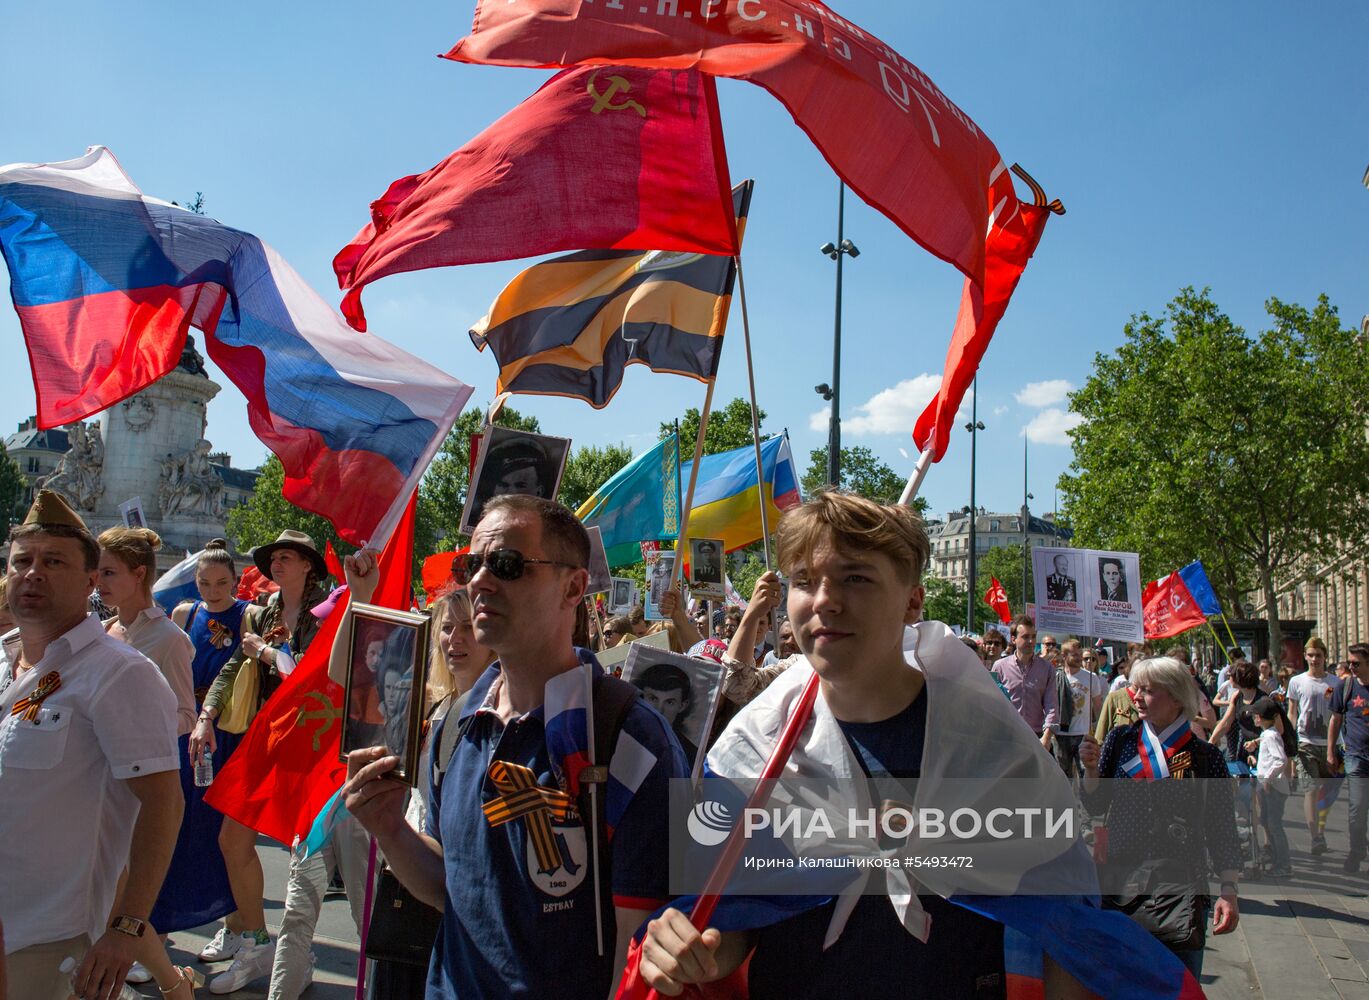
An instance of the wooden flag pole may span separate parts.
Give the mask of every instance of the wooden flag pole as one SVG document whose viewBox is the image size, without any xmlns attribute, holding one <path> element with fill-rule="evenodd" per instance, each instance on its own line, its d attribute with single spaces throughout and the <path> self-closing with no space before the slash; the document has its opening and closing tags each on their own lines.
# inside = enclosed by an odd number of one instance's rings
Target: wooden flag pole
<svg viewBox="0 0 1369 1000">
<path fill-rule="evenodd" d="M 747 304 L 740 255 L 735 255 L 734 262 L 737 272 L 737 283 L 741 305 L 746 362 L 750 399 L 751 418 L 757 475 L 764 559 L 767 572 L 773 569 L 764 474 L 759 433 L 755 383 Z"/>
<path fill-rule="evenodd" d="M 696 439 L 694 454 L 686 495 L 682 510 L 670 585 L 671 589 L 677 589 L 683 564 L 682 557 L 687 550 L 688 526 L 709 417 L 716 379 L 710 379 L 700 417 L 700 423 Z"/>
<path fill-rule="evenodd" d="M 1239 643 L 1237 642 L 1231 629 L 1228 620 L 1223 612 L 1220 616 L 1226 630 L 1230 638 L 1231 643 L 1233 647 L 1239 647 Z"/>
</svg>

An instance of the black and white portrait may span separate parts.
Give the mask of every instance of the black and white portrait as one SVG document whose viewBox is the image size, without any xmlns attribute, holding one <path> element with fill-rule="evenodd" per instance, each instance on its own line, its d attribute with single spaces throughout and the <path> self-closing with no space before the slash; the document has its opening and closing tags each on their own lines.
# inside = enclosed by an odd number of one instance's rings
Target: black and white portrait
<svg viewBox="0 0 1369 1000">
<path fill-rule="evenodd" d="M 484 435 L 462 518 L 461 530 L 469 535 L 478 523 L 486 503 L 494 496 L 518 494 L 555 499 L 571 444 L 570 440 L 494 426 Z"/>
<path fill-rule="evenodd" d="M 1072 571 L 1069 557 L 1063 554 L 1054 555 L 1052 562 L 1053 571 L 1048 575 L 1046 583 L 1048 600 L 1073 602 L 1078 603 L 1078 589 L 1076 579 Z"/>
<path fill-rule="evenodd" d="M 647 598 L 643 614 L 647 619 L 659 620 L 664 617 L 659 610 L 659 606 L 670 588 L 673 573 L 675 556 L 673 552 L 656 552 L 648 555 Z"/>
<path fill-rule="evenodd" d="M 340 755 L 343 759 L 350 750 L 381 745 L 401 759 L 394 773 L 411 784 L 416 780 L 419 732 L 423 716 L 423 694 L 426 678 L 428 615 L 404 612 L 358 603 L 353 609 Z"/>
<path fill-rule="evenodd" d="M 612 578 L 609 606 L 610 614 L 627 614 L 634 605 L 636 596 L 635 592 L 636 588 L 633 580 L 629 578 Z"/>
<path fill-rule="evenodd" d="M 1109 557 L 1105 557 L 1099 560 L 1099 587 L 1100 599 L 1105 601 L 1124 602 L 1129 601 L 1126 577 L 1121 560 Z"/>
<path fill-rule="evenodd" d="M 612 579 L 603 542 L 600 527 L 596 525 L 586 528 L 590 543 L 589 572 L 589 579 L 586 590 L 586 594 L 606 593 L 611 589 Z"/>
<path fill-rule="evenodd" d="M 721 539 L 691 539 L 689 545 L 690 551 L 689 582 L 694 598 L 701 599 L 722 600 L 724 596 L 723 543 Z"/>
<path fill-rule="evenodd" d="M 690 657 L 633 643 L 624 666 L 623 678 L 638 687 L 644 701 L 659 712 L 671 727 L 691 764 L 697 755 L 709 711 L 721 683 L 722 669 L 720 665 L 708 660 Z"/>
</svg>

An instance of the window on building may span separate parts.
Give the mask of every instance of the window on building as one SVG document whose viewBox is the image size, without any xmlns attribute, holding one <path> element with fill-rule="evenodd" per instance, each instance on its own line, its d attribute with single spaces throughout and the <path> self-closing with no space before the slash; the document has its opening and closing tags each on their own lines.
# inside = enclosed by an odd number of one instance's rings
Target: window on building
<svg viewBox="0 0 1369 1000">
<path fill-rule="evenodd" d="M 990 520 L 990 531 L 995 532 L 1000 531 L 1000 521 L 996 519 Z"/>
<path fill-rule="evenodd" d="M 27 460 L 27 472 L 34 474 L 38 473 L 40 470 L 39 459 L 35 456 L 29 456 Z"/>
</svg>

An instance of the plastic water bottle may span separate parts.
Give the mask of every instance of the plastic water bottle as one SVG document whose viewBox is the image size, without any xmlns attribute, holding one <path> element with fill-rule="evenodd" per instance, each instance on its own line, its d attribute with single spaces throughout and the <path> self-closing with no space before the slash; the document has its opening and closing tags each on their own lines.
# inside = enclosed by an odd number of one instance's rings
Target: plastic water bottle
<svg viewBox="0 0 1369 1000">
<path fill-rule="evenodd" d="M 212 782 L 213 776 L 212 753 L 207 747 L 202 752 L 201 761 L 195 765 L 193 779 L 196 787 L 208 787 Z"/>
</svg>

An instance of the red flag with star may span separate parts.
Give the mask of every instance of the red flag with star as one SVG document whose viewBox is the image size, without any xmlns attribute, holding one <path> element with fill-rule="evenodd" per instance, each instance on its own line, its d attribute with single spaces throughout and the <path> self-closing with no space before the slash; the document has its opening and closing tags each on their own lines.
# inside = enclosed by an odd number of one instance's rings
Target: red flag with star
<svg viewBox="0 0 1369 1000">
<path fill-rule="evenodd" d="M 334 607 L 296 667 L 257 714 L 231 758 L 215 776 L 204 800 L 223 814 L 286 845 L 306 834 L 316 815 L 345 779 L 346 765 L 338 759 L 344 688 L 328 679 L 328 660 L 349 599 L 345 598 Z M 379 559 L 379 584 L 371 603 L 408 610 L 414 545 L 415 500 L 411 497 L 408 508 Z"/>
</svg>

